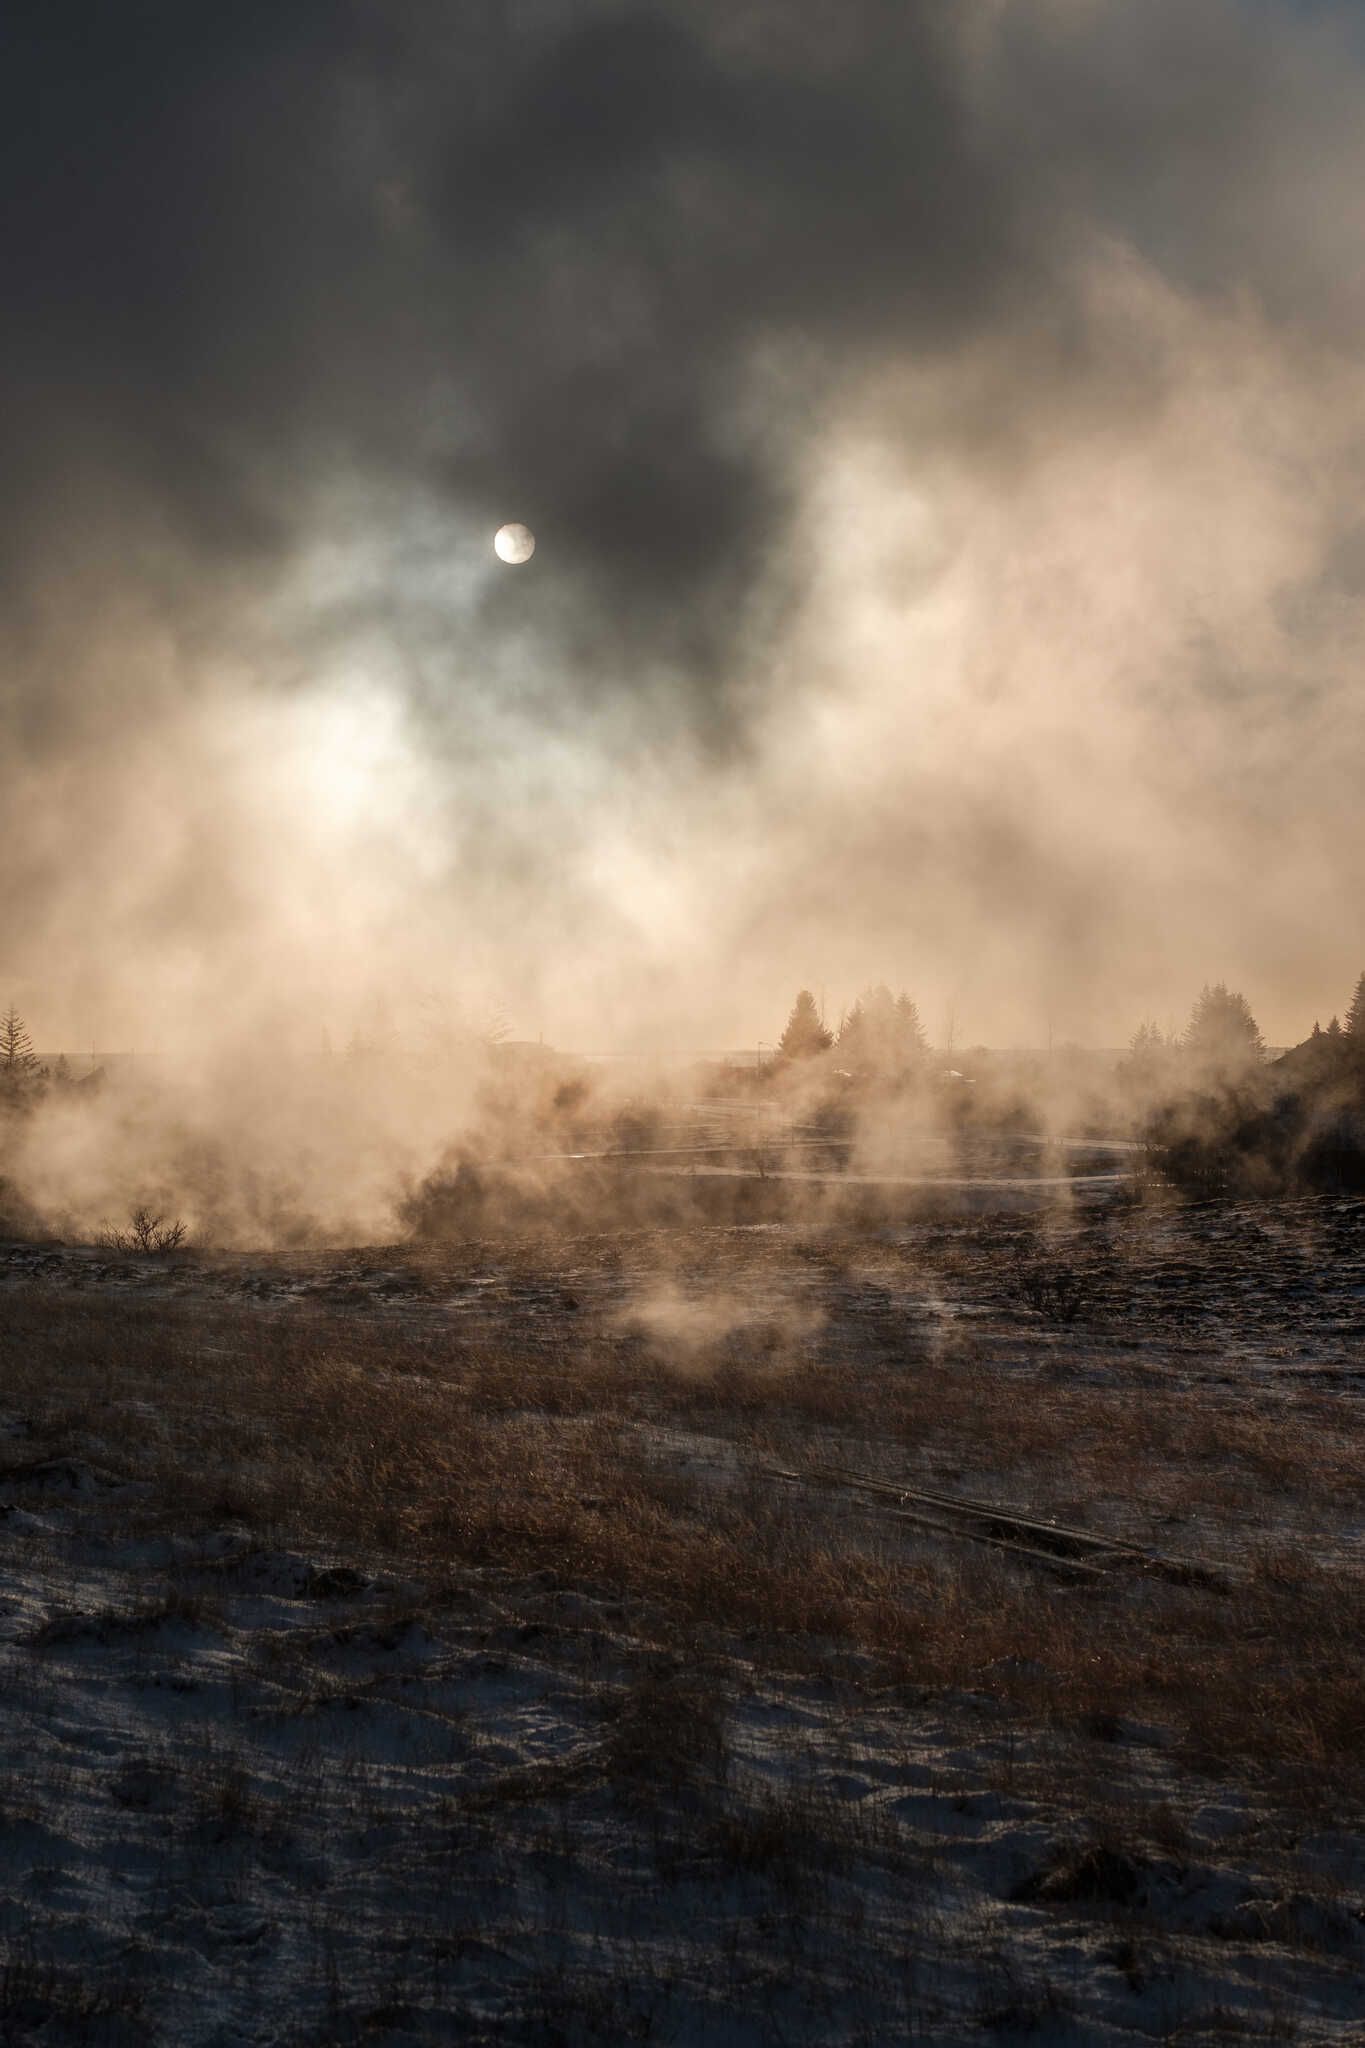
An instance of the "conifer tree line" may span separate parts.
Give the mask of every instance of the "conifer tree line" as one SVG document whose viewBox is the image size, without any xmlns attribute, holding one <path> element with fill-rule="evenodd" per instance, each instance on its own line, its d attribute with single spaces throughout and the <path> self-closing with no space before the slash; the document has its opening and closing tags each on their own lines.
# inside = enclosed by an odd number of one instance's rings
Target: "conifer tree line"
<svg viewBox="0 0 1365 2048">
<path fill-rule="evenodd" d="M 1152 1022 L 1141 1023 L 1130 1041 L 1127 1065 L 1148 1068 L 1179 1054 L 1197 1065 L 1221 1069 L 1253 1066 L 1265 1058 L 1265 1044 L 1245 996 L 1221 983 L 1206 984 L 1196 1000 L 1184 1032 L 1167 1036 Z M 1365 1055 L 1365 972 L 1357 980 L 1344 1025 L 1333 1015 L 1325 1031 L 1317 1020 L 1310 1035 L 1311 1042 L 1336 1043 Z"/>
<path fill-rule="evenodd" d="M 782 1061 L 799 1061 L 832 1052 L 840 1069 L 857 1074 L 911 1075 L 928 1060 L 930 1049 L 915 1002 L 903 991 L 895 997 L 884 983 L 865 988 L 832 1033 L 825 1024 L 812 991 L 799 990 L 776 1049 Z M 1196 1065 L 1220 1069 L 1254 1066 L 1265 1059 L 1265 1043 L 1245 995 L 1220 982 L 1202 987 L 1183 1033 L 1164 1034 L 1154 1022 L 1142 1021 L 1132 1036 L 1125 1065 L 1131 1071 L 1149 1071 L 1181 1055 Z M 12 1002 L 0 1018 L 0 1102 L 27 1103 L 39 1097 L 50 1084 L 62 1085 L 70 1079 L 64 1056 L 51 1072 L 37 1059 L 25 1022 Z M 1325 1030 L 1315 1020 L 1310 1039 L 1365 1052 L 1365 974 L 1360 973 L 1343 1023 L 1334 1014 Z"/>
<path fill-rule="evenodd" d="M 1357 1044 L 1365 1046 L 1365 972 L 1362 972 L 1356 984 L 1348 1011 L 1343 1035 Z M 1338 1023 L 1334 1016 L 1328 1031 Z"/>
<path fill-rule="evenodd" d="M 832 1051 L 839 1067 L 851 1072 L 885 1075 L 911 1074 L 927 1060 L 929 1048 L 916 1005 L 906 992 L 894 997 L 887 986 L 880 984 L 865 989 L 841 1018 L 837 1032 L 831 1032 L 823 1022 L 811 991 L 800 990 L 778 1044 L 778 1056 L 785 1060 L 799 1060 Z"/>
<path fill-rule="evenodd" d="M 1177 1054 L 1189 1066 L 1220 1072 L 1248 1069 L 1263 1062 L 1267 1048 L 1246 997 L 1222 983 L 1205 984 L 1195 1002 L 1183 1034 L 1165 1037 L 1154 1023 L 1141 1023 L 1130 1042 L 1127 1065 L 1130 1070 L 1144 1071 L 1170 1063 Z"/>
<path fill-rule="evenodd" d="M 854 1073 L 910 1073 L 927 1060 L 930 1049 L 914 1001 L 904 992 L 895 997 L 884 983 L 865 989 L 841 1019 L 836 1033 L 827 1029 L 812 991 L 801 989 L 776 1047 L 780 1060 L 797 1061 L 832 1052 L 839 1067 Z M 1180 1059 L 1186 1066 L 1221 1071 L 1249 1068 L 1265 1060 L 1266 1045 L 1246 997 L 1222 981 L 1202 987 L 1183 1031 L 1166 1034 L 1151 1020 L 1140 1023 L 1130 1040 L 1125 1066 L 1131 1071 L 1147 1071 Z M 1325 1031 L 1315 1021 L 1312 1038 L 1334 1041 L 1365 1051 L 1365 971 L 1357 980 L 1344 1025 L 1334 1015 Z"/>
</svg>

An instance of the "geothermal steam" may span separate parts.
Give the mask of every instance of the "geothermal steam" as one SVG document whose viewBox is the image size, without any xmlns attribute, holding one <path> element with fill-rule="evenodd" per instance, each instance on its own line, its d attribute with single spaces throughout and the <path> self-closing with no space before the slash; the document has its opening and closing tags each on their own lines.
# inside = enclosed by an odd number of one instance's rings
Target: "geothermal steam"
<svg viewBox="0 0 1365 2048">
<path fill-rule="evenodd" d="M 6 55 L 4 145 L 28 198 L 8 277 L 3 377 L 14 425 L 0 552 L 2 910 L 0 980 L 45 1052 L 134 1049 L 158 1083 L 120 1141 L 159 1185 L 189 1143 L 226 1183 L 260 1168 L 287 1208 L 382 1228 L 394 1183 L 438 1159 L 480 1085 L 463 1056 L 495 1027 L 572 1046 L 698 1049 L 772 1042 L 797 986 L 823 986 L 832 1016 L 868 981 L 909 989 L 934 1040 L 1121 1043 L 1144 1015 L 1175 1023 L 1206 979 L 1244 987 L 1272 1042 L 1337 1009 L 1360 964 L 1365 304 L 1352 230 L 1365 164 L 1365 87 L 1349 11 L 1178 0 L 921 4 L 587 7 L 336 12 L 294 4 L 216 17 L 30 9 Z M 83 1211 L 98 1162 L 71 1132 L 6 1164 L 54 1215 Z M 518 504 L 556 537 L 527 578 L 504 576 L 487 535 Z"/>
</svg>

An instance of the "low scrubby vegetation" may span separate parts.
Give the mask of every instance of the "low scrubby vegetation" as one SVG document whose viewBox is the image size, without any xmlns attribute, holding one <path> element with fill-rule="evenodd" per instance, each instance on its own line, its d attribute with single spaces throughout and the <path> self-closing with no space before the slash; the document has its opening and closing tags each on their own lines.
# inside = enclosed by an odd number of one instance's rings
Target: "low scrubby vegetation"
<svg viewBox="0 0 1365 2048">
<path fill-rule="evenodd" d="M 187 1244 L 187 1227 L 183 1220 L 169 1218 L 144 1205 L 135 1205 L 130 1211 L 127 1225 L 123 1227 L 110 1226 L 100 1233 L 97 1242 L 104 1248 L 116 1251 L 161 1254 L 185 1248 Z"/>
<path fill-rule="evenodd" d="M 38 1293 L 12 1303 L 0 1340 L 6 1400 L 31 1418 L 33 1434 L 3 1453 L 10 1473 L 98 1439 L 104 1458 L 147 1484 L 146 1517 L 242 1522 L 266 1535 L 400 1558 L 429 1575 L 472 1566 L 609 1585 L 680 1644 L 728 1630 L 784 1659 L 818 1644 L 877 1657 L 888 1675 L 923 1685 L 989 1685 L 1043 1717 L 1138 1715 L 1168 1718 L 1200 1755 L 1236 1767 L 1272 1768 L 1335 1798 L 1359 1777 L 1358 1643 L 1365 1626 L 1365 1582 L 1358 1571 L 1271 1539 L 1277 1504 L 1345 1507 L 1358 1489 L 1357 1453 L 1338 1394 L 1307 1386 L 1269 1398 L 1238 1399 L 1112 1360 L 1106 1381 L 1020 1368 L 957 1326 L 900 1324 L 894 1360 L 869 1328 L 852 1357 L 835 1327 L 790 1309 L 718 1323 L 701 1348 L 673 1343 L 656 1317 L 586 1315 L 563 1278 L 553 1341 L 512 1317 L 500 1336 L 384 1332 L 339 1315 L 268 1315 L 107 1301 L 91 1306 Z M 1042 1513 L 1171 1516 L 1232 1565 L 1233 1592 L 1126 1583 L 1041 1598 L 1036 1576 L 1009 1560 L 951 1545 L 899 1548 L 876 1522 L 775 1483 L 768 1468 L 824 1461 L 839 1456 L 910 1474 L 986 1473 L 993 1498 Z M 1038 1336 L 1077 1325 L 1087 1281 L 1064 1264 L 1042 1271 Z M 840 1260 L 815 1246 L 811 1258 L 835 1281 Z M 557 1286 L 554 1257 L 537 1266 L 542 1286 Z"/>
<path fill-rule="evenodd" d="M 1272 1993 L 1278 2039 L 1338 2040 L 1365 1940 L 1352 1822 L 1364 1811 L 1358 1662 L 1365 1580 L 1349 1536 L 1359 1509 L 1359 1392 L 1347 1349 L 1365 1264 L 1365 1209 L 1336 1200 L 1233 1208 L 1165 1202 L 1071 1219 L 992 1218 L 889 1231 L 634 1231 L 325 1254 L 149 1260 L 13 1247 L 0 1329 L 0 1531 L 7 1547 L 5 1717 L 18 1770 L 4 1820 L 25 1919 L 0 1983 L 0 2033 L 57 2041 L 210 2039 L 200 2006 L 290 2041 L 411 2040 L 818 2041 L 1201 2038 L 1207 2016 L 1254 2039 Z M 1032 1517 L 1030 1542 L 977 1541 L 932 1509 L 935 1495 Z M 1067 1566 L 1077 1530 L 1131 1545 L 1108 1569 Z"/>
</svg>

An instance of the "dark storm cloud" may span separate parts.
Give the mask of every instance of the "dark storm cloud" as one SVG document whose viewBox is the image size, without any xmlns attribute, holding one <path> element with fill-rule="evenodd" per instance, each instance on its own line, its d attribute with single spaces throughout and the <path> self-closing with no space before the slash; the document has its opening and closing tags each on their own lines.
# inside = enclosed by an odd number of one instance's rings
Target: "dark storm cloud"
<svg viewBox="0 0 1365 2048">
<path fill-rule="evenodd" d="M 810 51 L 724 47 L 702 20 L 632 11 L 590 17 L 512 64 L 489 114 L 435 152 L 428 218 L 458 290 L 444 305 L 471 415 L 449 467 L 452 484 L 487 504 L 514 503 L 545 535 L 547 556 L 585 584 L 643 649 L 655 638 L 700 669 L 721 658 L 782 528 L 785 464 L 801 431 L 800 400 L 817 398 L 828 350 L 903 340 L 941 341 L 989 314 L 1018 269 L 1014 203 L 968 147 L 956 52 L 925 10 L 903 9 L 891 38 L 818 36 Z M 797 419 L 753 374 L 757 350 L 799 343 Z"/>
<path fill-rule="evenodd" d="M 377 237 L 367 227 L 340 130 L 339 82 L 327 50 L 327 8 L 246 6 L 223 10 L 57 3 L 9 13 L 0 100 L 6 262 L 3 373 L 19 467 L 5 533 L 7 564 L 105 542 L 122 521 L 158 517 L 204 558 L 273 552 L 286 536 L 286 494 L 268 490 L 273 458 L 330 383 L 333 353 L 324 336 L 329 314 L 361 315 L 380 278 Z"/>
<path fill-rule="evenodd" d="M 181 614 L 234 578 L 270 572 L 307 528 L 313 487 L 332 465 L 443 492 L 487 521 L 525 517 L 542 535 L 535 573 L 494 584 L 479 630 L 536 635 L 586 672 L 723 677 L 761 580 L 782 556 L 794 465 L 832 381 L 889 355 L 945 352 L 1026 324 L 1053 337 L 1052 375 L 1074 375 L 1078 348 L 1070 269 L 1086 234 L 1129 236 L 1199 289 L 1222 291 L 1284 275 L 1257 209 L 1260 161 L 1312 142 L 1307 64 L 1281 22 L 1220 5 L 946 7 L 923 0 L 761 0 L 753 7 L 441 4 L 73 5 L 10 10 L 0 88 L 6 314 L 0 360 L 10 430 L 0 558 L 12 626 L 53 577 L 140 578 Z M 1343 295 L 1338 237 L 1293 256 L 1304 302 Z"/>
</svg>

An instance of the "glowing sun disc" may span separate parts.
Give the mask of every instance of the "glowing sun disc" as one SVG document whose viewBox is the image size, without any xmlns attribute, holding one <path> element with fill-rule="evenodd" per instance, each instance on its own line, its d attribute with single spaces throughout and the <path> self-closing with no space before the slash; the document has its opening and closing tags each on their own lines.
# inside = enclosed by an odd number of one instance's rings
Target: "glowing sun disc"
<svg viewBox="0 0 1365 2048">
<path fill-rule="evenodd" d="M 494 536 L 494 549 L 499 558 L 505 563 L 516 565 L 522 564 L 529 560 L 535 551 L 536 543 L 534 534 L 526 525 L 514 522 L 502 525 Z"/>
</svg>

